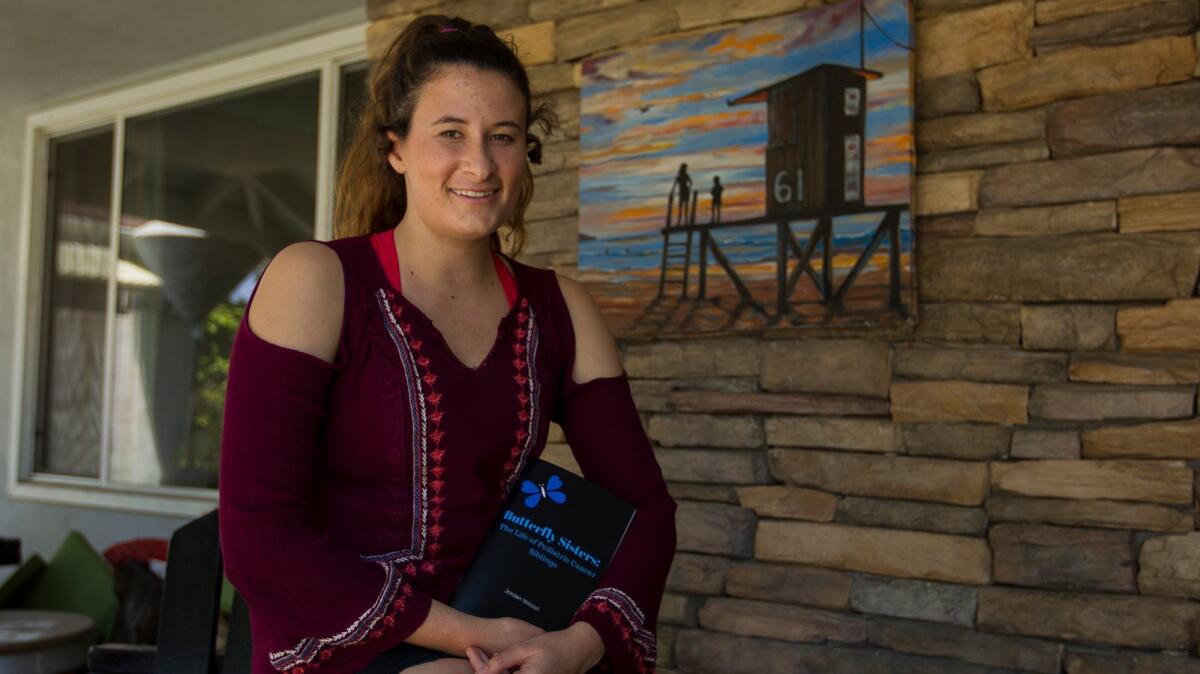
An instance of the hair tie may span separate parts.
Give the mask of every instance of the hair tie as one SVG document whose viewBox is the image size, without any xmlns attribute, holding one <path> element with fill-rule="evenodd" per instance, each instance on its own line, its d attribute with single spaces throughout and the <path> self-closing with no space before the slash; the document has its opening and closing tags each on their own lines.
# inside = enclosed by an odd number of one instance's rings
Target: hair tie
<svg viewBox="0 0 1200 674">
<path fill-rule="evenodd" d="M 458 29 L 454 27 L 444 27 L 439 30 L 440 33 L 454 32 L 458 32 Z"/>
</svg>

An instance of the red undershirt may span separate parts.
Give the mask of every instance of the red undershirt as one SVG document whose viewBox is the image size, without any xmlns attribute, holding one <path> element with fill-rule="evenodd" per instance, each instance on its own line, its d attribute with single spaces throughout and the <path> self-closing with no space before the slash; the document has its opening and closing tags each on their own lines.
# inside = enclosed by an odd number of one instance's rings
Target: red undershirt
<svg viewBox="0 0 1200 674">
<path fill-rule="evenodd" d="M 393 230 L 386 230 L 371 235 L 371 244 L 389 280 L 398 292 L 402 292 L 401 278 L 397 253 L 393 236 Z M 516 298 L 516 284 L 511 272 L 505 264 L 498 253 L 492 250 L 492 257 L 498 276 L 506 297 L 508 306 L 511 310 Z"/>
</svg>

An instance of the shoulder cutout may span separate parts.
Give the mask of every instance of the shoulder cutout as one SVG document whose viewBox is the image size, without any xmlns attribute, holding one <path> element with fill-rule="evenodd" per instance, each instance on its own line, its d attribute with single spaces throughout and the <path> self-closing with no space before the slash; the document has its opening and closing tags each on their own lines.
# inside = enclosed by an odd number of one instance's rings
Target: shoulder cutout
<svg viewBox="0 0 1200 674">
<path fill-rule="evenodd" d="M 572 378 L 579 385 L 596 378 L 618 376 L 624 372 L 616 344 L 598 306 L 584 287 L 572 278 L 556 273 L 556 277 L 570 316 L 575 339 L 575 354 Z"/>
<path fill-rule="evenodd" d="M 248 319 L 250 329 L 264 341 L 309 354 L 328 362 L 335 358 L 340 337 L 344 304 L 344 280 L 341 262 L 336 252 L 319 242 L 301 242 L 290 245 L 279 252 L 269 264 L 260 281 L 250 308 Z"/>
</svg>

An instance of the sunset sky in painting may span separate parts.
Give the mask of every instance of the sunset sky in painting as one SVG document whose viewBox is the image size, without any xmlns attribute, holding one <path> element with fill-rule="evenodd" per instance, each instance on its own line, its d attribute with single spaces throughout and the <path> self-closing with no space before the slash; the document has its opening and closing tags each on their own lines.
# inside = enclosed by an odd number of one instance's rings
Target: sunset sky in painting
<svg viewBox="0 0 1200 674">
<path fill-rule="evenodd" d="M 695 187 L 702 191 L 697 221 L 706 222 L 713 175 L 719 175 L 724 186 L 723 221 L 756 217 L 765 214 L 764 162 L 767 127 L 767 103 L 729 106 L 726 101 L 826 63 L 859 66 L 859 14 L 856 0 L 795 14 L 635 48 L 585 61 L 582 96 L 580 224 L 582 234 L 600 238 L 654 232 L 663 226 L 668 193 L 680 163 L 686 162 Z M 912 153 L 909 53 L 891 42 L 866 20 L 866 67 L 885 74 L 868 85 L 865 197 L 868 204 L 908 203 L 910 193 Z M 911 45 L 906 0 L 867 0 L 867 7 L 891 37 Z"/>
</svg>

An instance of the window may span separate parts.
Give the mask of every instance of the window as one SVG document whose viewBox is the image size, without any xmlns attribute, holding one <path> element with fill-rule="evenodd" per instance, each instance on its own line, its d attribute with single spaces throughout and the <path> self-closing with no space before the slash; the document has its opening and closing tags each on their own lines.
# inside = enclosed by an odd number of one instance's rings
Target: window
<svg viewBox="0 0 1200 674">
<path fill-rule="evenodd" d="M 363 27 L 356 27 L 104 96 L 32 114 L 27 122 L 25 293 L 34 300 L 19 313 L 25 316 L 22 369 L 12 383 L 22 412 L 14 436 L 10 491 L 16 498 L 190 515 L 210 509 L 215 501 L 226 374 L 233 336 L 255 283 L 271 256 L 291 242 L 331 236 L 333 174 L 362 103 L 367 69 Z"/>
</svg>

